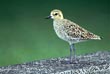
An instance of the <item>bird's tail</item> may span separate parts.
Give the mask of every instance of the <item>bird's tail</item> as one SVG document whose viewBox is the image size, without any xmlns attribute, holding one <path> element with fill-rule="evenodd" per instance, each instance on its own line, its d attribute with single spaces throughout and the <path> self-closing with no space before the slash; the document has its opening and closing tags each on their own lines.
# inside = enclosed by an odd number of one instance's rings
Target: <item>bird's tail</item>
<svg viewBox="0 0 110 74">
<path fill-rule="evenodd" d="M 91 39 L 97 40 L 101 40 L 103 38 L 97 35 L 93 35 L 95 36 Z"/>
</svg>

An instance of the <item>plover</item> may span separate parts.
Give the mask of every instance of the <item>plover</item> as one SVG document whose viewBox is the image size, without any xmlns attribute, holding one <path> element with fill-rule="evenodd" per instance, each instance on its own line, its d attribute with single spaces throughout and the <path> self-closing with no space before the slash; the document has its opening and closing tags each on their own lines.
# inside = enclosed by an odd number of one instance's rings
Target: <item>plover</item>
<svg viewBox="0 0 110 74">
<path fill-rule="evenodd" d="M 53 26 L 55 31 L 57 35 L 60 39 L 64 39 L 63 40 L 68 42 L 70 46 L 70 61 L 72 62 L 73 57 L 75 59 L 76 54 L 75 53 L 76 53 L 75 50 L 76 50 L 74 46 L 74 44 L 80 42 L 90 40 L 101 40 L 101 37 L 92 33 L 93 32 L 88 31 L 77 24 L 69 20 L 64 18 L 61 10 L 55 9 L 51 11 L 50 16 L 47 17 L 48 20 L 49 18 L 53 19 Z M 72 52 L 74 51 L 74 52 L 74 56 Z"/>
</svg>

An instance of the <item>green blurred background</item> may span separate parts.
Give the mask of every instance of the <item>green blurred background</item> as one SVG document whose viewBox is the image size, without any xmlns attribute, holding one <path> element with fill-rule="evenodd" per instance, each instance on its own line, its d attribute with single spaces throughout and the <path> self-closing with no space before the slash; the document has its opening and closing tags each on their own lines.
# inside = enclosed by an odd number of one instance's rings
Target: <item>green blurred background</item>
<svg viewBox="0 0 110 74">
<path fill-rule="evenodd" d="M 110 4 L 109 0 L 61 0 L 63 1 L 57 0 L 10 0 L 3 0 L 5 1 L 0 1 L 0 66 L 4 66 L 12 64 L 22 63 L 31 61 L 36 60 L 52 58 L 60 57 L 64 57 L 69 55 L 69 47 L 68 43 L 58 38 L 55 33 L 53 29 L 52 20 L 48 20 L 44 19 L 45 17 L 49 15 L 51 10 L 55 9 L 59 9 L 63 11 L 64 15 L 64 17 L 71 20 L 75 22 L 81 26 L 94 33 L 103 37 L 103 40 L 99 41 L 89 41 L 76 44 L 77 54 L 78 55 L 87 54 L 85 53 L 90 53 L 98 51 L 103 51 L 110 50 Z"/>
</svg>

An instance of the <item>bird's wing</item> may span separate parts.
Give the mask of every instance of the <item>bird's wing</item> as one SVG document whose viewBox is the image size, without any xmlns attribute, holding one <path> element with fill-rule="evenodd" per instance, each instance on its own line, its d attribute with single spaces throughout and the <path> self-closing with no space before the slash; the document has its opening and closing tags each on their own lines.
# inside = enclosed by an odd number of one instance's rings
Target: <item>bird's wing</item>
<svg viewBox="0 0 110 74">
<path fill-rule="evenodd" d="M 64 22 L 63 26 L 64 30 L 67 35 L 68 36 L 70 36 L 68 37 L 75 39 L 73 38 L 78 39 L 76 38 L 81 39 L 83 39 L 81 40 L 86 39 L 100 39 L 100 37 L 92 33 L 81 27 L 75 23 L 72 22 L 66 19 L 62 22 Z"/>
</svg>

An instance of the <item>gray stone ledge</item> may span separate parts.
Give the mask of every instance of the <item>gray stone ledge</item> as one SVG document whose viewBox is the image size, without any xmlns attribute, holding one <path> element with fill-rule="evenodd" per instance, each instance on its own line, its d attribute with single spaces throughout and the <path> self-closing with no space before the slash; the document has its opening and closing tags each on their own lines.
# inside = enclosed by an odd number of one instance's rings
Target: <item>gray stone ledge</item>
<svg viewBox="0 0 110 74">
<path fill-rule="evenodd" d="M 64 63 L 70 58 L 66 57 L 60 58 L 61 57 L 57 58 L 54 58 L 46 60 L 42 60 L 34 61 L 22 64 L 11 65 L 9 66 L 4 67 L 0 67 L 0 74 L 110 74 L 110 52 L 104 51 L 106 52 L 98 52 L 84 55 L 78 56 L 77 57 L 77 63 L 70 64 Z"/>
</svg>

